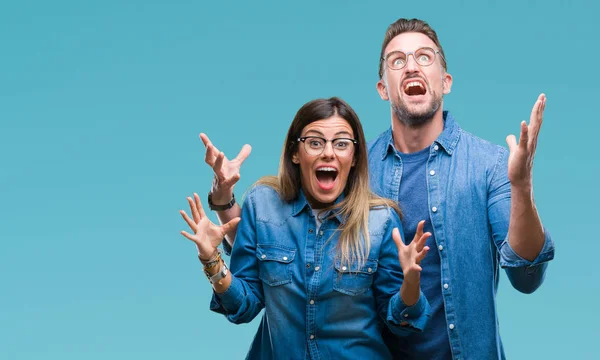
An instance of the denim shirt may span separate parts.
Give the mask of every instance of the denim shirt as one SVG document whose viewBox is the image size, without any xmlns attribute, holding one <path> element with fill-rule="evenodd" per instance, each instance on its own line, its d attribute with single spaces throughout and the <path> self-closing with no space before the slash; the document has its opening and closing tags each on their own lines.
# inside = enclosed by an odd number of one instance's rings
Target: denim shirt
<svg viewBox="0 0 600 360">
<path fill-rule="evenodd" d="M 394 211 L 386 207 L 370 210 L 369 218 L 370 251 L 363 266 L 354 263 L 342 265 L 336 254 L 341 217 L 332 213 L 324 218 L 320 227 L 316 228 L 315 217 L 304 195 L 291 202 L 284 202 L 272 188 L 260 184 L 250 190 L 245 198 L 232 252 L 231 263 L 232 282 L 228 290 L 221 294 L 213 294 L 211 310 L 224 314 L 233 323 L 247 323 L 254 319 L 264 307 L 265 311 L 248 355 L 250 359 L 391 359 L 390 354 L 382 339 L 380 326 L 388 326 L 392 332 L 399 336 L 423 330 L 429 317 L 429 305 L 422 292 L 417 303 L 409 307 L 404 304 L 399 294 L 403 276 L 398 257 L 398 251 L 392 237 L 392 230 L 396 227 L 402 232 L 400 220 Z"/>
<path fill-rule="evenodd" d="M 505 359 L 499 332 L 495 299 L 499 278 L 499 267 L 504 268 L 513 287 L 524 293 L 532 293 L 542 284 L 548 262 L 554 257 L 554 245 L 548 232 L 544 228 L 545 240 L 542 250 L 532 262 L 519 256 L 509 245 L 508 234 L 510 214 L 511 190 L 508 178 L 508 151 L 504 148 L 490 143 L 462 130 L 448 112 L 444 111 L 444 130 L 429 148 L 429 155 L 427 163 L 427 185 L 429 214 L 434 232 L 437 248 L 441 261 L 441 285 L 451 350 L 454 359 Z M 368 144 L 369 154 L 370 184 L 374 193 L 397 201 L 402 177 L 403 163 L 395 150 L 391 128 Z"/>
</svg>

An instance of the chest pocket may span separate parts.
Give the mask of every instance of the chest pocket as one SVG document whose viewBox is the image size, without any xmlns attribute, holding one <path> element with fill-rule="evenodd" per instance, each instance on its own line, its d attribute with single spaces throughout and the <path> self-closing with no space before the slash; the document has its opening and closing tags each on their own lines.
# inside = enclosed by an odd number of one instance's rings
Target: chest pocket
<svg viewBox="0 0 600 360">
<path fill-rule="evenodd" d="M 266 284 L 270 286 L 277 286 L 290 283 L 292 278 L 292 266 L 296 251 L 297 250 L 273 245 L 264 245 L 258 244 L 257 247 L 256 255 L 259 261 L 259 278 Z"/>
<path fill-rule="evenodd" d="M 341 265 L 341 260 L 337 259 L 335 261 L 335 269 L 333 289 L 342 293 L 353 296 L 361 294 L 369 290 L 373 283 L 373 279 L 374 275 L 377 270 L 377 260 L 367 259 L 361 267 L 356 263 L 348 265 Z"/>
</svg>

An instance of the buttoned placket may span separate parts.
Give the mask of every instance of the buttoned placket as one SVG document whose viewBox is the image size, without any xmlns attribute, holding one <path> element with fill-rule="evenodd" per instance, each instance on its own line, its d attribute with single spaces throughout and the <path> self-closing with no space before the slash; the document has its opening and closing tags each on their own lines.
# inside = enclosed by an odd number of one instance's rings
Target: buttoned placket
<svg viewBox="0 0 600 360">
<path fill-rule="evenodd" d="M 323 230 L 325 223 L 321 224 L 320 228 L 316 230 L 316 222 L 314 217 L 311 213 L 309 224 L 309 228 L 306 235 L 306 261 L 305 272 L 307 281 L 306 314 L 306 335 L 308 346 L 307 346 L 309 353 L 307 354 L 309 359 L 320 359 L 320 355 L 318 351 L 317 343 L 317 319 L 316 315 L 318 303 L 318 292 L 321 280 L 323 255 L 322 251 L 324 234 Z"/>
<path fill-rule="evenodd" d="M 436 242 L 441 264 L 441 277 L 442 297 L 444 302 L 444 306 L 451 350 L 455 360 L 461 357 L 461 348 L 457 329 L 456 318 L 451 290 L 448 254 L 448 249 L 445 245 L 445 237 L 443 229 L 443 211 L 441 211 L 440 202 L 441 197 L 439 159 L 442 155 L 438 144 L 434 143 L 430 150 L 430 155 L 427 164 L 427 172 L 428 204 L 430 208 L 430 216 L 434 238 Z"/>
</svg>

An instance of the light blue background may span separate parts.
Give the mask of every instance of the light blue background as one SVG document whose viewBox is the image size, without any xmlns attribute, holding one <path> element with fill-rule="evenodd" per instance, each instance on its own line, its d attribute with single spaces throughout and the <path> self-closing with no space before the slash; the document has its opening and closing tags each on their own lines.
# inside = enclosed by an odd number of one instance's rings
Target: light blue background
<svg viewBox="0 0 600 360">
<path fill-rule="evenodd" d="M 455 84 L 445 103 L 465 130 L 504 146 L 505 136 L 518 130 L 540 91 L 548 94 L 547 106 L 535 164 L 535 195 L 542 219 L 553 235 L 557 250 L 543 286 L 531 296 L 513 291 L 503 274 L 497 299 L 502 334 L 508 359 L 592 358 L 598 351 L 598 317 L 597 220 L 599 162 L 597 158 L 598 111 L 598 7 L 579 1 L 460 1 L 434 2 L 378 1 L 368 5 L 358 1 L 294 2 L 223 1 L 221 5 L 207 1 L 3 1 L 0 13 L 0 359 L 243 359 L 258 323 L 236 326 L 208 310 L 211 289 L 202 272 L 193 245 L 178 234 L 185 226 L 177 211 L 186 206 L 185 196 L 198 191 L 205 205 L 212 174 L 203 162 L 204 149 L 197 135 L 203 130 L 231 157 L 248 141 L 254 147 L 236 191 L 238 195 L 262 175 L 275 174 L 284 135 L 298 107 L 315 97 L 341 96 L 359 113 L 369 140 L 389 126 L 388 104 L 380 100 L 375 90 L 380 45 L 387 26 L 400 17 L 423 17 L 438 31 Z"/>
</svg>

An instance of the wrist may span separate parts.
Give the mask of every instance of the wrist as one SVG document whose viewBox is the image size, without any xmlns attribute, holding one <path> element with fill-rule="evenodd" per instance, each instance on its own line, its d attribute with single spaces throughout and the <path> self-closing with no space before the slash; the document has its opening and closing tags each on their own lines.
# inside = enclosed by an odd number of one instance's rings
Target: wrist
<svg viewBox="0 0 600 360">
<path fill-rule="evenodd" d="M 532 187 L 533 188 L 532 184 L 528 182 L 529 183 L 519 184 L 512 184 L 511 182 L 511 194 L 513 195 L 528 196 L 532 196 L 533 191 Z"/>
<path fill-rule="evenodd" d="M 217 256 L 221 255 L 218 249 L 219 248 L 215 248 L 211 251 L 202 251 L 198 248 L 197 247 L 198 253 L 198 257 L 202 264 L 205 264 L 212 261 L 216 260 Z"/>
<path fill-rule="evenodd" d="M 420 288 L 420 271 L 415 271 L 414 273 L 412 272 L 405 272 L 404 275 L 403 284 L 405 284 L 411 288 Z"/>
<path fill-rule="evenodd" d="M 418 301 L 420 297 L 420 284 L 411 284 L 407 282 L 403 282 L 400 291 L 400 296 L 404 304 L 409 307 L 415 305 Z"/>
<path fill-rule="evenodd" d="M 232 192 L 230 198 L 223 202 L 220 202 L 220 200 L 216 200 L 213 193 L 212 192 L 208 194 L 208 200 L 209 208 L 214 211 L 225 211 L 230 209 L 234 206 L 236 202 L 234 194 Z"/>
<path fill-rule="evenodd" d="M 220 257 L 218 260 L 218 262 L 216 265 L 209 268 L 205 267 L 204 270 L 206 275 L 208 276 L 212 276 L 220 272 L 222 268 L 223 261 Z"/>
<path fill-rule="evenodd" d="M 226 188 L 219 185 L 218 178 L 214 176 L 210 192 L 213 200 L 216 205 L 225 205 L 230 201 L 233 196 L 233 190 L 234 192 L 233 186 Z"/>
<path fill-rule="evenodd" d="M 233 194 L 233 188 L 225 189 L 218 189 L 212 188 L 210 193 L 212 198 L 212 200 L 215 205 L 226 205 L 231 200 L 234 195 Z"/>
</svg>

